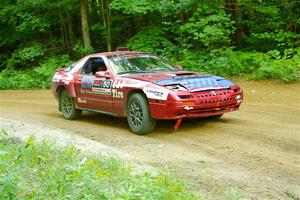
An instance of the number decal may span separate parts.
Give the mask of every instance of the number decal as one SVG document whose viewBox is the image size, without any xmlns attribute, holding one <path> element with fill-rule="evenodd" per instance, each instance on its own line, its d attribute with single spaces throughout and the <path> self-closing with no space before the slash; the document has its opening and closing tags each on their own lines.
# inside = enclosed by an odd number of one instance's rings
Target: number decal
<svg viewBox="0 0 300 200">
<path fill-rule="evenodd" d="M 95 94 L 100 94 L 111 95 L 111 81 L 107 80 L 95 80 L 93 84 L 92 91 Z"/>
</svg>

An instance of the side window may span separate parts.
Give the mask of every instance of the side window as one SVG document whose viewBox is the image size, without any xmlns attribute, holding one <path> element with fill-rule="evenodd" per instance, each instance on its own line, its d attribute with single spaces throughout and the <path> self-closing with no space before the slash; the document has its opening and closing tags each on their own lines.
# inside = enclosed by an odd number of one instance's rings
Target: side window
<svg viewBox="0 0 300 200">
<path fill-rule="evenodd" d="M 81 69 L 82 67 L 85 63 L 87 59 L 86 57 L 85 57 L 81 59 L 72 64 L 70 67 L 66 68 L 66 72 L 71 72 L 71 73 Z"/>
<path fill-rule="evenodd" d="M 82 69 L 81 74 L 86 75 L 96 75 L 94 74 L 98 71 L 107 71 L 107 68 L 105 64 L 103 59 L 99 57 L 92 57 L 87 60 Z"/>
</svg>

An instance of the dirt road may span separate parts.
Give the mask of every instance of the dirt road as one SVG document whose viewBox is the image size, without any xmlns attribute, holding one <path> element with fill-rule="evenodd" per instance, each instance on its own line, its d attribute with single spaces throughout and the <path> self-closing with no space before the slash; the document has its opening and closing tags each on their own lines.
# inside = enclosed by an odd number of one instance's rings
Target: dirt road
<svg viewBox="0 0 300 200">
<path fill-rule="evenodd" d="M 184 121 L 177 132 L 173 132 L 174 121 L 163 121 L 159 122 L 155 132 L 145 136 L 136 136 L 129 131 L 126 120 L 103 115 L 85 112 L 80 119 L 73 121 L 64 120 L 50 91 L 45 90 L 25 91 L 1 91 L 0 107 L 1 117 L 31 123 L 36 123 L 48 127 L 54 127 L 86 137 L 110 146 L 132 156 L 136 162 L 157 167 L 168 167 L 177 171 L 178 174 L 190 182 L 200 194 L 209 199 L 220 199 L 231 198 L 240 196 L 246 199 L 299 199 L 300 195 L 300 82 L 285 85 L 275 82 L 262 81 L 258 82 L 248 81 L 239 81 L 245 92 L 245 100 L 240 111 L 226 114 L 221 119 L 213 121 L 212 120 L 196 119 Z"/>
</svg>

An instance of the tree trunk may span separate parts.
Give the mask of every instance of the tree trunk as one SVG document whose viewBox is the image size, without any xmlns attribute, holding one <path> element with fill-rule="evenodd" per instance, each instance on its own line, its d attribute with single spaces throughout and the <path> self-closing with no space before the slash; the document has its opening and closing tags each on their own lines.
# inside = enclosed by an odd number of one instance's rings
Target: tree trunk
<svg viewBox="0 0 300 200">
<path fill-rule="evenodd" d="M 73 48 L 74 44 L 73 32 L 72 21 L 72 17 L 69 12 L 70 11 L 66 11 L 67 23 L 68 36 L 69 42 L 70 47 Z"/>
<path fill-rule="evenodd" d="M 244 42 L 243 40 L 244 38 L 245 32 L 244 27 L 242 23 L 243 17 L 243 15 L 240 8 L 239 1 L 237 0 L 225 0 L 224 2 L 227 13 L 231 15 L 232 20 L 234 20 L 236 24 L 236 31 L 233 37 L 233 43 L 240 47 L 243 46 Z"/>
<path fill-rule="evenodd" d="M 106 14 L 107 18 L 107 49 L 109 52 L 112 51 L 111 36 L 111 12 L 110 7 L 109 9 L 107 5 L 107 13 L 106 11 L 107 15 Z"/>
<path fill-rule="evenodd" d="M 136 33 L 135 28 L 136 30 L 135 25 L 134 17 L 130 16 L 129 15 L 129 20 L 130 24 L 129 22 L 130 25 L 127 37 L 128 38 L 132 37 L 135 33 Z"/>
<path fill-rule="evenodd" d="M 68 48 L 68 44 L 67 40 L 66 35 L 65 23 L 63 15 L 63 11 L 59 9 L 60 24 L 60 28 L 61 36 L 63 42 L 62 46 L 63 44 L 63 49 L 67 49 Z"/>
<path fill-rule="evenodd" d="M 87 0 L 81 0 L 80 8 L 81 18 L 82 28 L 82 32 L 84 48 L 87 48 L 91 47 L 90 37 L 89 33 L 88 22 L 87 5 Z"/>
<path fill-rule="evenodd" d="M 105 28 L 105 37 L 107 49 L 107 51 L 111 51 L 112 50 L 111 45 L 111 12 L 109 8 L 108 9 L 108 4 L 109 2 L 104 1 L 106 0 L 101 0 L 100 7 L 101 5 L 101 15 L 103 24 Z"/>
<path fill-rule="evenodd" d="M 236 25 L 237 29 L 236 33 L 237 43 L 238 46 L 243 46 L 244 41 L 243 41 L 245 33 L 244 32 L 244 27 L 242 23 L 243 17 L 238 1 L 235 0 L 235 11 Z"/>
</svg>

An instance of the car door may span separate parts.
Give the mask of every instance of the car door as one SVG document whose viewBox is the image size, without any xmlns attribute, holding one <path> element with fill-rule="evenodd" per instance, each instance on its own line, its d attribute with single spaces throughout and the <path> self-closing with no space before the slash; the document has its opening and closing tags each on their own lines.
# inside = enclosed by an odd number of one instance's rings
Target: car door
<svg viewBox="0 0 300 200">
<path fill-rule="evenodd" d="M 112 74 L 110 70 L 106 65 L 102 57 L 90 57 L 85 63 L 80 70 L 75 78 L 75 87 L 76 93 L 78 97 L 77 102 L 80 108 L 83 108 L 97 111 L 108 112 L 113 112 L 112 105 L 112 96 L 111 89 L 112 85 L 113 77 L 105 77 L 97 78 L 95 75 L 97 71 L 102 71 L 107 73 Z"/>
</svg>

